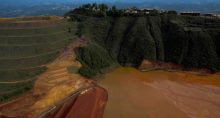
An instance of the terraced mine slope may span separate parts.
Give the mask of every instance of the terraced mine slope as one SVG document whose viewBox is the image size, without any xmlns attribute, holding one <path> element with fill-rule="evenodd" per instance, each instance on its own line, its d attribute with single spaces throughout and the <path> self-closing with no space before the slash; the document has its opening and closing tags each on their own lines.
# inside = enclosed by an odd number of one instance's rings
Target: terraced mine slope
<svg viewBox="0 0 220 118">
<path fill-rule="evenodd" d="M 66 47 L 59 55 L 54 61 L 46 65 L 48 69 L 44 73 L 37 77 L 36 81 L 32 90 L 31 91 L 12 100 L 11 101 L 0 104 L 0 117 L 21 118 L 31 118 L 35 117 L 46 118 L 62 117 L 71 118 L 73 117 L 86 118 L 92 117 L 97 118 L 102 118 L 103 113 L 104 109 L 107 99 L 107 93 L 105 89 L 99 87 L 92 81 L 85 78 L 78 74 L 77 70 L 81 67 L 81 64 L 75 60 L 75 55 L 73 49 L 77 47 L 82 45 L 80 42 L 76 41 Z M 86 109 L 87 112 L 83 111 Z"/>
<path fill-rule="evenodd" d="M 77 23 L 72 23 L 66 21 L 68 20 L 58 17 L 23 17 L 25 18 L 0 19 L 0 95 L 0 117 L 21 118 L 31 118 L 35 117 L 46 118 L 63 117 L 70 118 L 75 117 L 86 118 L 91 117 L 102 118 L 105 105 L 107 101 L 107 90 L 97 86 L 96 83 L 81 76 L 78 71 L 81 65 L 76 59 L 74 49 L 87 45 L 85 43 L 75 37 Z M 86 109 L 86 113 L 82 110 Z"/>
<path fill-rule="evenodd" d="M 65 19 L 58 17 L 28 17 L 26 18 L 0 19 L 0 101 L 4 101 L 14 96 L 16 96 L 26 91 L 31 89 L 34 83 L 37 76 L 46 70 L 45 65 L 51 62 L 57 57 L 60 50 L 65 47 L 69 40 L 73 39 L 74 25 L 70 25 Z"/>
</svg>

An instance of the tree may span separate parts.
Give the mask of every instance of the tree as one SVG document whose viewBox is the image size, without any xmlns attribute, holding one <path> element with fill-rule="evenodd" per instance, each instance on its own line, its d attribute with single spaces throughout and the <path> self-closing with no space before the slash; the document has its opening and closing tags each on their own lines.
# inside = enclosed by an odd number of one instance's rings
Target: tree
<svg viewBox="0 0 220 118">
<path fill-rule="evenodd" d="M 68 27 L 68 32 L 71 33 L 71 27 Z"/>
<path fill-rule="evenodd" d="M 118 10 L 116 6 L 112 6 L 112 7 L 109 11 L 108 15 L 117 17 L 118 16 L 122 16 L 120 15 L 124 12 L 122 10 Z"/>
<path fill-rule="evenodd" d="M 150 15 L 159 15 L 159 11 L 155 9 L 153 9 L 150 13 Z"/>
<path fill-rule="evenodd" d="M 90 9 L 92 8 L 92 5 L 90 4 L 85 4 L 81 6 L 83 7 L 81 8 Z"/>
<path fill-rule="evenodd" d="M 105 4 L 101 4 L 100 3 L 99 8 L 102 12 L 106 12 L 108 10 L 108 6 Z"/>
<path fill-rule="evenodd" d="M 177 15 L 178 14 L 177 11 L 171 10 L 166 13 L 173 15 Z"/>
<path fill-rule="evenodd" d="M 93 8 L 97 10 L 98 8 L 98 7 L 97 3 L 93 3 L 92 6 Z"/>
<path fill-rule="evenodd" d="M 115 6 L 116 5 L 112 6 L 111 10 L 113 11 L 111 12 L 116 12 L 117 11 L 117 7 Z"/>
</svg>

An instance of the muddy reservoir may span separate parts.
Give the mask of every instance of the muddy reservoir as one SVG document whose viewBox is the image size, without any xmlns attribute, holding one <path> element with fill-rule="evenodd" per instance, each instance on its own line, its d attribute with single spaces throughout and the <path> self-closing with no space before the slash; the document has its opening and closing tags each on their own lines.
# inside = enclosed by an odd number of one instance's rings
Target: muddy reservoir
<svg viewBox="0 0 220 118">
<path fill-rule="evenodd" d="M 119 68 L 104 75 L 99 82 L 99 84 L 108 90 L 109 96 L 109 100 L 105 111 L 104 118 L 169 118 L 220 118 L 220 90 L 219 83 L 220 75 L 209 75 L 205 76 L 197 75 L 187 72 L 170 72 L 159 70 L 158 71 L 142 72 L 132 68 Z"/>
</svg>

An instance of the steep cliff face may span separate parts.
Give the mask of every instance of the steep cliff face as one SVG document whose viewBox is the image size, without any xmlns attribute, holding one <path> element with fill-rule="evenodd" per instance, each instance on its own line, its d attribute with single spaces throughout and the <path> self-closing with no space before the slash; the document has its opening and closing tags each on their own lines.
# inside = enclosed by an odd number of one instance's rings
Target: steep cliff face
<svg viewBox="0 0 220 118">
<path fill-rule="evenodd" d="M 113 61 L 107 64 L 114 63 L 118 63 L 123 66 L 128 64 L 133 66 L 137 68 L 144 59 L 159 61 L 172 62 L 181 65 L 185 67 L 194 68 L 207 68 L 213 71 L 217 71 L 220 70 L 220 39 L 220 21 L 216 19 L 211 19 L 195 17 L 170 16 L 166 15 L 160 15 L 158 16 L 134 17 L 105 17 L 101 18 L 93 17 L 88 17 L 82 21 L 78 31 L 81 35 L 85 35 L 90 41 L 89 47 L 93 47 L 97 46 L 101 47 L 92 53 L 90 52 L 91 55 L 94 55 L 101 50 L 100 54 L 100 58 L 108 58 Z M 78 56 L 81 60 L 81 62 L 86 62 L 92 68 L 90 63 L 93 63 L 99 60 L 92 60 L 88 61 L 84 55 L 83 57 L 83 53 L 78 53 Z"/>
<path fill-rule="evenodd" d="M 216 27 L 216 23 L 212 23 L 211 21 L 207 22 L 207 24 L 200 24 L 198 20 L 198 22 L 196 22 L 196 18 L 190 20 L 193 20 L 191 21 L 184 19 L 185 20 L 184 24 L 171 22 L 169 20 L 168 22 L 164 27 L 163 35 L 165 55 L 165 61 L 172 62 L 191 68 L 191 67 L 202 68 L 207 68 L 213 71 L 217 71 L 220 69 L 219 66 L 220 65 L 219 61 L 218 47 L 220 46 L 218 42 L 218 38 L 220 38 L 217 34 L 218 34 L 219 27 Z M 191 23 L 187 23 L 187 21 L 189 22 Z"/>
<path fill-rule="evenodd" d="M 214 41 L 216 50 L 219 57 L 220 57 L 220 28 L 216 28 L 215 30 L 214 28 L 212 29 L 207 30 L 207 31 L 213 40 Z M 220 26 L 219 24 L 218 26 Z"/>
</svg>

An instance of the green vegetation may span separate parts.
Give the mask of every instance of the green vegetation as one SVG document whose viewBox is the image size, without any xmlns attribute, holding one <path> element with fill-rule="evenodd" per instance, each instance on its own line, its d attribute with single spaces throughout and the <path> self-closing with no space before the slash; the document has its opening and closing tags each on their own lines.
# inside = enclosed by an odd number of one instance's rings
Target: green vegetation
<svg viewBox="0 0 220 118">
<path fill-rule="evenodd" d="M 66 29 L 67 25 L 66 24 L 62 24 L 64 25 L 49 27 L 39 28 L 28 29 L 30 28 L 24 29 L 17 29 L 9 30 L 11 29 L 7 30 L 8 29 L 4 30 L 1 30 L 0 35 L 2 37 L 8 37 L 6 36 L 17 37 L 15 36 L 20 37 L 18 36 L 23 37 L 29 37 L 27 36 L 31 37 L 41 35 L 48 35 L 55 34 L 61 32 L 65 32 L 65 29 L 67 32 L 67 27 Z"/>
<path fill-rule="evenodd" d="M 46 69 L 46 67 L 37 67 L 39 68 L 35 68 L 26 70 L 18 70 L 4 71 L 0 71 L 1 82 L 0 83 L 0 102 L 6 101 L 15 96 L 17 96 L 23 93 L 24 93 L 32 88 L 37 75 L 39 75 L 45 71 Z"/>
<path fill-rule="evenodd" d="M 97 73 L 101 73 L 102 71 L 102 69 L 104 69 L 112 65 L 113 63 L 113 61 L 110 56 L 109 56 L 107 51 L 100 46 L 93 44 L 91 44 L 87 47 L 83 48 L 79 48 L 75 50 L 76 53 L 78 57 L 77 59 L 80 61 L 83 66 L 79 69 L 79 73 L 83 75 L 84 76 L 88 77 L 92 77 L 96 75 Z"/>
<path fill-rule="evenodd" d="M 42 55 L 38 56 L 29 57 L 25 58 L 18 58 L 18 59 L 16 58 L 4 59 L 0 61 L 1 68 L 0 69 L 1 70 L 10 70 L 23 69 L 27 69 L 40 66 L 44 66 L 46 64 L 50 62 L 57 57 L 58 53 L 59 50 L 56 50 L 55 52 Z"/>
<path fill-rule="evenodd" d="M 26 46 L 39 45 L 47 43 L 49 44 L 52 43 L 50 42 L 55 43 L 63 40 L 59 40 L 62 39 L 66 40 L 73 37 L 69 36 L 69 33 L 65 32 L 59 32 L 61 33 L 57 33 L 49 35 L 38 36 L 24 37 L 1 37 L 0 40 L 1 43 L 0 46 L 8 45 L 13 46 L 23 46 L 21 45 Z M 29 39 L 31 38 L 32 40 Z"/>
<path fill-rule="evenodd" d="M 149 10 L 145 9 L 145 10 L 136 9 L 138 8 L 134 7 L 130 9 L 117 9 L 117 7 L 116 6 L 112 6 L 110 9 L 106 4 L 101 4 L 97 5 L 96 3 L 92 4 L 85 4 L 79 7 L 80 8 L 75 8 L 74 10 L 70 11 L 64 15 L 66 16 L 64 17 L 69 16 L 73 17 L 78 18 L 77 20 L 78 20 L 83 17 L 81 17 L 79 18 L 79 15 L 89 16 L 100 17 L 105 17 L 109 16 L 114 17 L 133 16 L 145 16 L 147 14 L 151 16 L 155 16 L 159 15 L 160 13 L 159 11 L 155 9 Z M 175 11 L 167 11 L 169 12 L 164 12 L 160 14 L 164 14 L 177 15 L 177 12 Z"/>
<path fill-rule="evenodd" d="M 36 67 L 36 68 L 24 70 L 14 70 L 6 71 L 8 70 L 2 71 L 0 71 L 1 81 L 2 82 L 8 82 L 19 81 L 26 80 L 32 78 L 33 78 L 38 75 L 42 73 L 46 70 L 46 67 Z"/>
<path fill-rule="evenodd" d="M 0 95 L 0 101 L 3 102 L 9 100 L 13 97 L 17 96 L 26 92 L 30 90 L 30 88 L 31 90 L 34 84 L 34 81 L 30 81 L 32 82 L 28 82 L 20 84 L 17 83 L 12 85 L 11 84 L 9 85 L 1 85 L 0 83 L 1 87 L 2 88 L 6 88 L 4 89 L 0 89 L 0 91 L 4 91 L 5 92 L 1 92 Z"/>
<path fill-rule="evenodd" d="M 77 74 L 79 71 L 79 67 L 73 66 L 71 66 L 67 68 L 68 72 L 70 73 Z"/>
<path fill-rule="evenodd" d="M 69 17 L 79 22 L 77 34 L 80 36 L 86 36 L 90 43 L 87 47 L 81 48 L 76 50 L 78 58 L 83 65 L 83 67 L 78 71 L 83 75 L 91 77 L 101 72 L 104 68 L 108 68 L 112 65 L 118 63 L 123 66 L 130 65 L 136 67 L 138 67 L 144 59 L 176 63 L 186 68 L 207 68 L 215 72 L 220 70 L 220 43 L 219 39 L 220 29 L 220 19 L 186 16 L 178 16 L 175 11 L 170 11 L 165 14 L 149 15 L 134 15 L 124 16 L 126 15 L 119 16 L 109 15 L 102 17 L 90 14 L 97 12 L 92 10 L 80 10 L 85 7 L 80 8 L 68 13 Z M 108 11 L 120 11 L 116 8 L 112 8 Z"/>
<path fill-rule="evenodd" d="M 220 21 L 216 19 L 206 19 L 198 17 L 179 17 L 178 20 L 182 20 L 182 23 L 174 22 L 168 22 L 164 27 L 164 43 L 165 49 L 166 61 L 173 62 L 182 65 L 186 67 L 207 68 L 215 72 L 220 70 L 220 60 L 219 56 L 220 56 L 215 48 L 220 46 L 216 41 L 215 43 L 216 37 L 211 35 L 210 34 L 209 30 L 213 30 L 213 34 L 217 33 L 220 28 L 216 26 L 220 23 Z"/>
<path fill-rule="evenodd" d="M 6 45 L 0 46 L 0 57 L 3 57 L 1 58 L 0 59 L 1 60 L 9 59 L 14 58 L 12 59 L 19 58 L 26 58 L 34 56 L 38 56 L 47 54 L 52 53 L 59 50 L 67 43 L 67 39 L 63 40 L 62 40 L 55 42 L 51 43 L 47 43 L 39 45 L 23 45 L 25 46 L 21 45 Z M 48 47 L 44 46 L 47 45 Z"/>
<path fill-rule="evenodd" d="M 140 17 L 134 20 L 136 21 L 133 22 L 128 30 L 124 36 L 124 41 L 122 42 L 118 58 L 119 63 L 123 65 L 127 65 L 127 64 L 131 65 L 135 67 L 138 67 L 141 63 L 144 58 L 150 59 L 152 60 L 156 60 L 156 49 L 155 42 L 153 38 L 148 29 L 147 23 L 145 18 L 144 17 Z"/>
<path fill-rule="evenodd" d="M 67 43 L 73 39 L 76 31 L 76 23 L 70 23 L 64 20 L 59 20 L 56 18 L 50 22 L 50 19 L 54 18 L 46 17 L 37 18 L 35 19 L 31 17 L 29 18 L 25 18 L 8 21 L 0 22 L 5 25 L 0 26 L 0 67 L 0 101 L 4 101 L 10 99 L 10 98 L 21 94 L 31 89 L 34 84 L 36 77 L 45 71 L 46 69 L 45 65 L 49 63 L 57 57 L 59 52 L 63 47 L 67 45 Z M 46 21 L 40 21 L 44 19 Z"/>
</svg>

